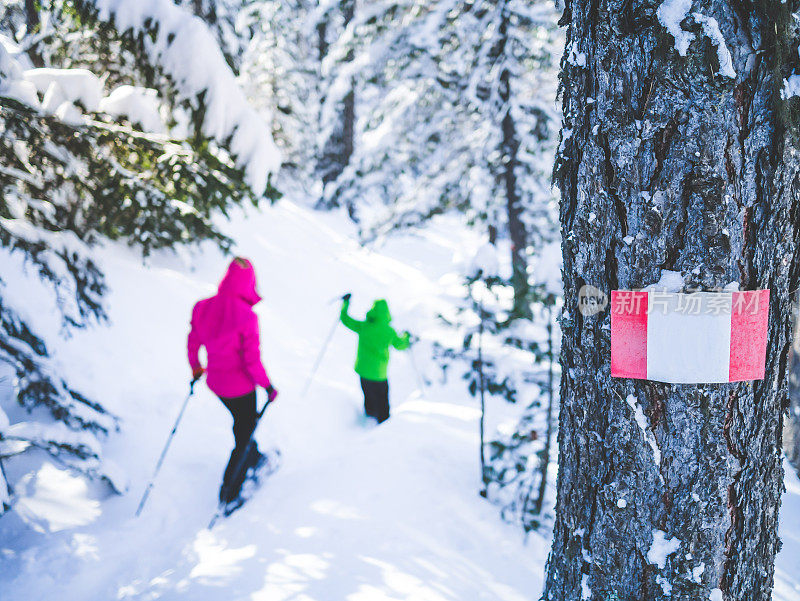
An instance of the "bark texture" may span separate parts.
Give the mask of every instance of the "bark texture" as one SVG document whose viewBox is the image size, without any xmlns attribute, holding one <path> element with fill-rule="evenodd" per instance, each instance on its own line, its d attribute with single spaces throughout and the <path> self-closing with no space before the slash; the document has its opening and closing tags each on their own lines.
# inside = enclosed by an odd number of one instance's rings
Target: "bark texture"
<svg viewBox="0 0 800 601">
<path fill-rule="evenodd" d="M 797 99 L 781 100 L 782 80 L 797 68 L 797 46 L 792 14 L 797 2 L 696 0 L 680 26 L 695 36 L 685 57 L 676 52 L 673 38 L 656 16 L 660 1 L 614 0 L 570 0 L 561 22 L 568 27 L 567 48 L 562 64 L 562 88 L 565 122 L 555 176 L 562 192 L 561 212 L 566 312 L 562 318 L 563 337 L 557 521 L 543 598 L 555 600 L 706 600 L 718 588 L 726 601 L 765 601 L 771 598 L 775 555 L 778 550 L 777 522 L 782 490 L 781 422 L 787 399 L 787 363 L 792 331 L 791 292 L 797 288 L 798 186 Z M 771 289 L 766 379 L 750 383 L 710 385 L 670 385 L 610 377 L 610 312 L 585 317 L 578 312 L 578 290 L 586 283 L 606 291 L 638 288 L 658 282 L 662 270 L 681 271 L 687 288 L 710 290 L 738 281 L 742 290 Z M 715 18 L 737 74 L 734 78 L 722 75 L 724 54 L 702 23 Z M 650 552 L 659 530 L 680 542 L 661 567 Z M 627 396 L 633 394 L 646 417 L 646 431 L 638 426 Z M 661 456 L 659 462 L 645 436 L 653 436 Z"/>
</svg>

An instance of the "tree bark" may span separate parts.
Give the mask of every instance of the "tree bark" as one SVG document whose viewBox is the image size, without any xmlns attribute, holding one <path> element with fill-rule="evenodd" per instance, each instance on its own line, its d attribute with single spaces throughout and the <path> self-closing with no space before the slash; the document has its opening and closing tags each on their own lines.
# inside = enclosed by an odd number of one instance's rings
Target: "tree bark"
<svg viewBox="0 0 800 601">
<path fill-rule="evenodd" d="M 563 333 L 557 517 L 544 594 L 547 600 L 706 600 L 718 588 L 726 601 L 766 601 L 771 598 L 782 487 L 781 424 L 787 398 L 787 362 L 791 341 L 791 294 L 798 282 L 798 133 L 796 128 L 799 99 L 781 100 L 782 80 L 798 67 L 797 47 L 792 15 L 797 1 L 728 2 L 721 0 L 696 1 L 680 26 L 694 35 L 686 56 L 678 55 L 673 38 L 657 18 L 658 0 L 568 0 L 561 23 L 568 26 L 567 47 L 562 63 L 564 130 L 554 175 L 561 189 L 565 304 Z M 744 383 L 709 385 L 672 385 L 610 377 L 610 311 L 584 317 L 578 310 L 579 289 L 587 283 L 606 291 L 638 288 L 658 282 L 662 270 L 680 270 L 689 289 L 712 290 L 738 281 L 742 290 L 770 288 L 769 339 L 765 380 Z M 737 75 L 726 78 L 719 58 L 725 55 L 702 26 L 703 16 L 716 18 Z M 627 396 L 632 394 L 643 409 L 662 456 L 659 463 L 634 418 Z M 661 567 L 648 555 L 658 530 L 681 542 Z"/>
</svg>

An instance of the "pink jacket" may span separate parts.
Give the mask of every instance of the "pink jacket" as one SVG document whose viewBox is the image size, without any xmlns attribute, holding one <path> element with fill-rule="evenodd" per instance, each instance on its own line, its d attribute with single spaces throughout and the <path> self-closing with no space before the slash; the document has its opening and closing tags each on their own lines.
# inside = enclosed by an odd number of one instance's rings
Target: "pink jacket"
<svg viewBox="0 0 800 601">
<path fill-rule="evenodd" d="M 249 261 L 234 258 L 219 286 L 217 295 L 200 301 L 192 308 L 191 329 L 188 338 L 188 359 L 193 370 L 200 367 L 198 353 L 201 346 L 206 346 L 208 361 L 206 373 L 208 387 L 219 396 L 229 398 L 249 394 L 258 386 L 269 387 L 270 381 L 260 357 L 259 325 L 257 316 L 251 308 L 261 300 L 256 290 L 256 279 L 254 270 Z"/>
</svg>

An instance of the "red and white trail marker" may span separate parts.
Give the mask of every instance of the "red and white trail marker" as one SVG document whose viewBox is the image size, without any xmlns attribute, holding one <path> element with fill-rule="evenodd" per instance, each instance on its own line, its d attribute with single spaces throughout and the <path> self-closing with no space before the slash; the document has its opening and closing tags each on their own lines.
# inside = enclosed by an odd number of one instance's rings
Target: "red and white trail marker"
<svg viewBox="0 0 800 601">
<path fill-rule="evenodd" d="M 672 383 L 720 383 L 764 379 L 770 290 L 757 291 L 683 294 L 652 291 L 611 291 L 611 375 L 616 377 L 643 379 Z"/>
</svg>

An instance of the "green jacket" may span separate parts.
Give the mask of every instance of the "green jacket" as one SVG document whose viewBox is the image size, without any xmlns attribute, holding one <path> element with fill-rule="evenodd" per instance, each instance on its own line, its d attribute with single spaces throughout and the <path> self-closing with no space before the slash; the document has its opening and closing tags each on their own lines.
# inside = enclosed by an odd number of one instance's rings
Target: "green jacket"
<svg viewBox="0 0 800 601">
<path fill-rule="evenodd" d="M 401 338 L 390 325 L 391 317 L 387 302 L 383 300 L 376 300 L 373 306 L 367 314 L 365 321 L 358 321 L 348 315 L 349 300 L 343 303 L 340 316 L 342 323 L 348 328 L 358 334 L 359 338 L 355 371 L 364 379 L 375 381 L 383 381 L 387 379 L 387 371 L 389 359 L 389 345 L 399 350 L 406 350 L 410 345 L 410 335 L 406 331 Z"/>
</svg>

